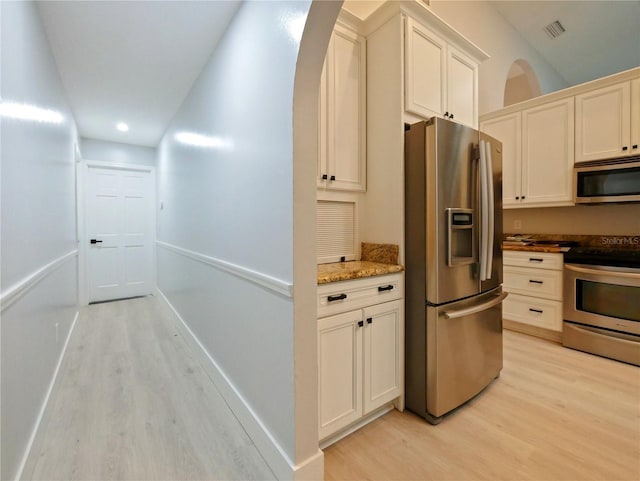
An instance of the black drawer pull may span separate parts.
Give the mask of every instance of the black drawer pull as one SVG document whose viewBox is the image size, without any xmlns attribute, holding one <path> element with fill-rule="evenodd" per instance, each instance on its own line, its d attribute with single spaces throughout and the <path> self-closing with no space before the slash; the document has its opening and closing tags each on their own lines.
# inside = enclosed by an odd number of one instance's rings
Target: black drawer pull
<svg viewBox="0 0 640 481">
<path fill-rule="evenodd" d="M 388 285 L 386 286 L 379 286 L 378 288 L 378 292 L 380 292 L 389 291 L 394 289 L 394 286 L 392 285 Z"/>
<path fill-rule="evenodd" d="M 368 324 L 372 324 L 373 319 L 370 317 L 366 319 L 366 320 Z"/>
<path fill-rule="evenodd" d="M 542 314 L 544 312 L 541 310 L 537 309 L 529 308 L 529 311 L 538 313 Z"/>
<path fill-rule="evenodd" d="M 347 298 L 347 295 L 344 293 L 340 293 L 342 294 L 334 295 L 329 295 L 327 298 L 328 302 L 331 302 L 339 300 L 343 300 Z"/>
<path fill-rule="evenodd" d="M 363 327 L 364 323 L 362 320 L 358 322 L 358 326 L 361 327 Z"/>
<path fill-rule="evenodd" d="M 541 258 L 529 258 L 529 261 L 532 262 L 542 262 L 545 260 Z"/>
<path fill-rule="evenodd" d="M 535 280 L 529 280 L 530 283 L 543 284 L 543 281 Z"/>
</svg>

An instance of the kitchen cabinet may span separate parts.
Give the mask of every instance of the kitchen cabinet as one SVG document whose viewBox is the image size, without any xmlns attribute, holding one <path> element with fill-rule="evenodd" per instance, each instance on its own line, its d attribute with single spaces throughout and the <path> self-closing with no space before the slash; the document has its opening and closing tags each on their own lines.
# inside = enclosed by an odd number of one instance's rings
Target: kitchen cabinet
<svg viewBox="0 0 640 481">
<path fill-rule="evenodd" d="M 513 251 L 503 251 L 503 259 L 504 291 L 510 292 L 503 304 L 503 316 L 506 327 L 555 340 L 559 340 L 562 329 L 562 280 L 563 254 Z"/>
<path fill-rule="evenodd" d="M 411 17 L 406 17 L 405 24 L 405 107 L 406 111 L 428 118 L 434 116 L 445 117 L 477 129 L 477 105 L 478 63 L 435 33 Z"/>
<path fill-rule="evenodd" d="M 319 97 L 319 117 L 317 183 L 318 187 L 327 190 L 366 191 L 366 39 L 345 24 L 337 23 L 330 40 L 321 78 Z"/>
<path fill-rule="evenodd" d="M 359 305 L 363 307 L 320 318 L 318 322 L 319 406 L 319 436 L 321 441 L 359 422 L 366 422 L 368 416 L 375 416 L 378 409 L 403 396 L 404 386 L 404 328 L 403 303 L 401 299 L 402 278 L 400 274 L 322 285 L 318 287 L 319 299 L 324 300 L 323 310 L 319 307 L 319 313 L 337 311 Z"/>
<path fill-rule="evenodd" d="M 575 97 L 576 107 L 576 136 L 575 163 L 640 155 L 640 79 L 635 79 L 586 92 Z"/>
<path fill-rule="evenodd" d="M 573 187 L 574 141 L 574 98 L 566 98 L 481 122 L 481 130 L 501 141 L 503 145 L 503 208 L 565 206 L 574 204 Z"/>
</svg>

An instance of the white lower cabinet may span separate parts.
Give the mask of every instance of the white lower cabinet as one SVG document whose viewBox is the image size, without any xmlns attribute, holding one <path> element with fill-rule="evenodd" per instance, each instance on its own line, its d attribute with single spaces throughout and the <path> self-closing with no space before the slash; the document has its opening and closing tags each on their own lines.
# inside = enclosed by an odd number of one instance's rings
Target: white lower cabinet
<svg viewBox="0 0 640 481">
<path fill-rule="evenodd" d="M 318 319 L 319 402 L 319 439 L 323 440 L 362 419 L 379 408 L 402 396 L 404 388 L 404 321 L 402 300 L 394 300 Z"/>
<path fill-rule="evenodd" d="M 503 254 L 504 290 L 509 293 L 503 304 L 503 318 L 507 321 L 514 321 L 518 323 L 558 333 L 562 331 L 562 278 L 563 258 L 562 254 L 529 252 L 505 251 Z"/>
</svg>

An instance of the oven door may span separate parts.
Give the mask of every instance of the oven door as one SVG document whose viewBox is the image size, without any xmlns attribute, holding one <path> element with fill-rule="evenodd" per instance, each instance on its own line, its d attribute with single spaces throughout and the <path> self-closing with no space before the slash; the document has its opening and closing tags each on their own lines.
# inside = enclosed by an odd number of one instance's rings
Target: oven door
<svg viewBox="0 0 640 481">
<path fill-rule="evenodd" d="M 640 335 L 640 269 L 576 264 L 565 264 L 563 316 L 564 320 L 625 333 L 629 334 Z"/>
</svg>

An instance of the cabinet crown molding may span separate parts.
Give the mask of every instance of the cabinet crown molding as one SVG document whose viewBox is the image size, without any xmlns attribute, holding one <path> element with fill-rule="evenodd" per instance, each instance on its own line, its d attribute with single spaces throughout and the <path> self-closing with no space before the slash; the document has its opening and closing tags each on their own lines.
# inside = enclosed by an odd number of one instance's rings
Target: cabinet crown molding
<svg viewBox="0 0 640 481">
<path fill-rule="evenodd" d="M 480 122 L 493 119 L 504 115 L 519 112 L 534 107 L 555 101 L 564 99 L 623 82 L 640 78 L 640 67 L 634 67 L 634 68 L 608 76 L 553 92 L 520 102 L 505 107 L 480 116 Z"/>
<path fill-rule="evenodd" d="M 422 2 L 415 0 L 403 0 L 401 1 L 389 1 L 385 3 L 376 10 L 368 17 L 364 20 L 364 34 L 367 36 L 379 28 L 396 15 L 403 15 L 408 16 L 421 23 L 438 34 L 446 38 L 447 41 L 463 51 L 479 63 L 490 58 L 491 56 L 470 40 L 455 29 L 430 9 Z"/>
</svg>

